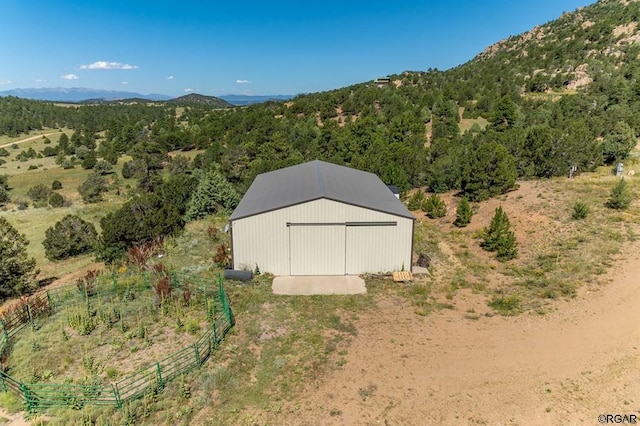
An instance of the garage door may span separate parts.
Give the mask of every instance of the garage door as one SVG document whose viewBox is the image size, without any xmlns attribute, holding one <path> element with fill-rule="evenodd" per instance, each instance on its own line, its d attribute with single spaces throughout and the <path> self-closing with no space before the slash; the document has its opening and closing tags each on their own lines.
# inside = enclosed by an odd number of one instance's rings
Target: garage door
<svg viewBox="0 0 640 426">
<path fill-rule="evenodd" d="M 378 272 L 385 272 L 389 270 L 394 269 L 392 265 L 393 261 L 397 256 L 394 252 L 394 246 L 393 242 L 397 229 L 394 223 L 382 223 L 373 225 L 362 225 L 356 224 L 346 227 L 346 274 L 359 274 L 367 272 L 373 273 Z"/>
<path fill-rule="evenodd" d="M 290 275 L 345 275 L 345 224 L 289 224 L 290 265 Z"/>
</svg>

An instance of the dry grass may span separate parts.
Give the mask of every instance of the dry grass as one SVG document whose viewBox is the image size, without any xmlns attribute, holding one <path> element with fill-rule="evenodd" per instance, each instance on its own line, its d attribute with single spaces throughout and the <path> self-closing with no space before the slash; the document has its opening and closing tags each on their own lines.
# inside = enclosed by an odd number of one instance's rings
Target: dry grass
<svg viewBox="0 0 640 426">
<path fill-rule="evenodd" d="M 48 137 L 52 142 L 57 141 L 60 136 L 56 136 L 64 131 L 69 137 L 72 132 L 70 130 L 64 129 L 62 132 L 58 129 L 52 129 L 46 128 L 41 130 L 36 130 L 29 133 L 29 135 L 22 135 L 15 137 L 11 137 L 4 135 L 0 135 L 0 147 L 9 147 L 12 143 L 17 143 L 26 139 L 33 140 L 39 140 L 44 138 L 37 136 L 44 135 L 48 135 Z"/>
<path fill-rule="evenodd" d="M 117 195 L 113 189 L 104 195 L 104 201 L 93 204 L 83 204 L 77 189 L 91 171 L 83 169 L 79 166 L 66 170 L 57 165 L 53 157 L 31 159 L 27 161 L 17 161 L 16 156 L 22 151 L 32 148 L 38 153 L 48 146 L 55 146 L 61 133 L 57 132 L 49 137 L 51 144 L 46 145 L 41 136 L 18 145 L 18 149 L 6 148 L 10 153 L 10 157 L 1 157 L 8 162 L 0 166 L 0 174 L 8 175 L 11 202 L 4 206 L 0 212 L 19 232 L 25 234 L 30 243 L 27 248 L 28 254 L 36 259 L 37 266 L 46 272 L 59 276 L 63 273 L 88 264 L 88 257 L 82 257 L 63 262 L 50 263 L 45 257 L 42 244 L 47 229 L 68 214 L 77 215 L 94 224 L 99 231 L 99 219 L 120 206 L 127 198 L 126 184 L 134 185 L 133 180 L 121 179 L 122 164 L 131 158 L 122 157 L 114 168 L 114 174 L 106 176 L 111 179 L 117 174 L 122 186 L 121 195 Z M 34 208 L 27 195 L 29 189 L 39 184 L 43 184 L 49 187 L 54 180 L 59 180 L 63 187 L 58 192 L 71 202 L 70 206 L 59 208 Z M 19 210 L 17 205 L 18 201 L 26 201 L 30 205 L 27 209 Z M 14 140 L 24 140 L 30 136 L 23 136 Z M 29 166 L 37 166 L 36 170 L 29 170 Z M 41 275 L 41 279 L 55 275 Z M 60 269 L 53 265 L 60 265 Z M 45 129 L 44 133 L 50 133 Z"/>
<path fill-rule="evenodd" d="M 416 225 L 416 249 L 424 250 L 433 258 L 432 297 L 442 301 L 457 300 L 456 293 L 458 289 L 468 289 L 480 295 L 500 313 L 511 314 L 527 311 L 542 313 L 555 308 L 557 300 L 571 298 L 583 289 L 606 284 L 601 278 L 615 260 L 622 255 L 625 242 L 637 240 L 640 229 L 640 204 L 637 199 L 629 210 L 621 212 L 607 208 L 605 203 L 617 178 L 611 175 L 609 168 L 600 168 L 595 173 L 585 174 L 574 180 L 559 178 L 546 181 L 522 182 L 521 188 L 497 199 L 488 201 L 476 206 L 476 214 L 467 228 L 459 229 L 452 226 L 457 200 L 451 193 L 444 196 L 450 208 L 448 216 L 438 221 L 420 217 Z M 480 249 L 479 231 L 488 226 L 495 208 L 500 205 L 507 213 L 519 244 L 519 257 L 515 260 L 503 263 L 496 261 L 493 254 Z M 590 209 L 589 215 L 583 220 L 572 219 L 572 207 L 577 202 L 585 203 Z M 636 177 L 626 177 L 639 196 L 640 185 Z M 637 162 L 629 161 L 628 169 L 637 168 Z"/>
<path fill-rule="evenodd" d="M 482 131 L 487 127 L 489 123 L 484 117 L 479 117 L 475 119 L 468 119 L 464 118 L 460 119 L 459 128 L 461 133 L 468 131 L 475 123 L 479 126 Z"/>
</svg>

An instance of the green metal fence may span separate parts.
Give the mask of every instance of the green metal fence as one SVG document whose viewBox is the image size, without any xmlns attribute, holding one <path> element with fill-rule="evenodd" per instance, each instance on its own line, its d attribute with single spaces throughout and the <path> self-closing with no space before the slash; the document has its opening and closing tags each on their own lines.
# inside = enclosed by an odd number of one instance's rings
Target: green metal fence
<svg viewBox="0 0 640 426">
<path fill-rule="evenodd" d="M 54 407 L 66 407 L 79 409 L 87 405 L 103 405 L 120 407 L 125 403 L 141 397 L 150 391 L 161 391 L 166 383 L 202 365 L 218 347 L 235 322 L 223 284 L 222 276 L 218 276 L 217 283 L 212 293 L 210 283 L 206 283 L 199 277 L 172 273 L 171 284 L 176 287 L 187 283 L 197 291 L 201 291 L 211 297 L 205 297 L 205 308 L 212 313 L 209 326 L 195 343 L 182 349 L 151 365 L 116 382 L 96 384 L 76 384 L 24 383 L 12 377 L 0 368 L 0 390 L 17 395 L 24 403 L 26 411 L 32 413 Z M 6 355 L 15 336 L 35 319 L 47 315 L 77 299 L 78 290 L 84 290 L 85 297 L 110 294 L 118 294 L 125 295 L 127 291 L 151 288 L 150 279 L 151 274 L 143 274 L 137 277 L 130 275 L 126 276 L 114 274 L 101 276 L 97 284 L 82 288 L 77 285 L 62 287 L 37 294 L 21 301 L 5 315 L 0 323 L 0 353 Z"/>
</svg>

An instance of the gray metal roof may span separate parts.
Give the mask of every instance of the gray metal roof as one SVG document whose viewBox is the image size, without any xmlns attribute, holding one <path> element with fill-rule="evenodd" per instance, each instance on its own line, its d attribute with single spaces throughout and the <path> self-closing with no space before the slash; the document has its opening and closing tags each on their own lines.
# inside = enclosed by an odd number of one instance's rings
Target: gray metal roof
<svg viewBox="0 0 640 426">
<path fill-rule="evenodd" d="M 231 221 L 323 198 L 412 219 L 413 215 L 407 209 L 375 174 L 322 161 L 317 160 L 258 175 L 230 217 Z"/>
</svg>

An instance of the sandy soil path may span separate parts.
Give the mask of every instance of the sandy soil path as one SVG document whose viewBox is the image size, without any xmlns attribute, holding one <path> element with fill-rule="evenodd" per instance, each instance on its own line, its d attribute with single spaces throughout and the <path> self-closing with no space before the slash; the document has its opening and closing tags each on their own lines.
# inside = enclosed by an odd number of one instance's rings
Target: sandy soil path
<svg viewBox="0 0 640 426">
<path fill-rule="evenodd" d="M 449 309 L 425 318 L 417 316 L 404 300 L 386 297 L 379 300 L 380 313 L 360 318 L 358 336 L 349 349 L 345 366 L 336 370 L 319 384 L 310 385 L 297 403 L 302 404 L 288 424 L 329 424 L 368 425 L 484 424 L 501 425 L 598 424 L 599 414 L 636 414 L 640 420 L 640 241 L 626 247 L 627 258 L 613 267 L 609 277 L 611 282 L 595 291 L 584 290 L 577 298 L 561 304 L 555 312 L 542 316 L 531 314 L 514 318 L 482 317 L 477 320 L 465 319 L 463 312 Z"/>
<path fill-rule="evenodd" d="M 51 132 L 53 133 L 40 134 L 28 137 L 28 138 L 23 139 L 9 143 L 4 144 L 0 145 L 0 149 L 1 148 L 9 147 L 14 144 L 19 144 L 23 143 L 44 137 L 48 137 L 48 136 L 56 134 L 61 132 Z"/>
</svg>

